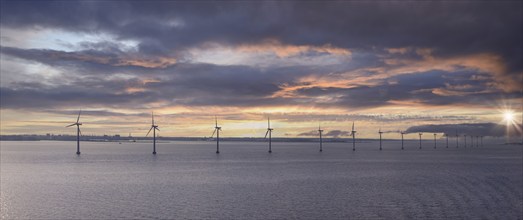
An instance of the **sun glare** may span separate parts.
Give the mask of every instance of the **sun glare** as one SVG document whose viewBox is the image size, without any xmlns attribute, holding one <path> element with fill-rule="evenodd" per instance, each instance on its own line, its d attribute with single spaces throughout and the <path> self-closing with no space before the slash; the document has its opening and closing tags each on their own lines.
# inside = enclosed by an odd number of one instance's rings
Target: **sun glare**
<svg viewBox="0 0 523 220">
<path fill-rule="evenodd" d="M 513 122 L 514 120 L 514 113 L 510 111 L 505 111 L 503 114 L 504 120 L 507 122 Z"/>
</svg>

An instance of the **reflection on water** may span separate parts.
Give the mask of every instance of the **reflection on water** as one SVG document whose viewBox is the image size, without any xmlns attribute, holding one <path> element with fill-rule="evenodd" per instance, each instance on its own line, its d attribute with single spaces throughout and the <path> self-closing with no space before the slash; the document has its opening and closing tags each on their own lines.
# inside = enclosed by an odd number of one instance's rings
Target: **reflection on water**
<svg viewBox="0 0 523 220">
<path fill-rule="evenodd" d="M 323 152 L 319 154 L 317 143 L 273 143 L 273 153 L 268 155 L 266 143 L 222 142 L 221 154 L 216 155 L 214 142 L 180 142 L 162 143 L 157 146 L 158 155 L 151 155 L 152 146 L 146 143 L 82 143 L 82 155 L 76 156 L 74 142 L 1 142 L 1 192 L 0 199 L 2 219 L 23 219 L 46 218 L 56 219 L 167 218 L 273 219 L 290 218 L 315 219 L 380 218 L 464 218 L 521 219 L 523 202 L 522 151 L 521 146 L 490 145 L 480 148 L 443 148 L 418 150 L 416 140 L 406 143 L 406 150 L 402 151 L 400 142 L 383 142 L 384 150 L 378 151 L 379 142 L 359 144 L 356 152 L 352 152 L 352 145 L 343 143 L 324 143 Z"/>
</svg>

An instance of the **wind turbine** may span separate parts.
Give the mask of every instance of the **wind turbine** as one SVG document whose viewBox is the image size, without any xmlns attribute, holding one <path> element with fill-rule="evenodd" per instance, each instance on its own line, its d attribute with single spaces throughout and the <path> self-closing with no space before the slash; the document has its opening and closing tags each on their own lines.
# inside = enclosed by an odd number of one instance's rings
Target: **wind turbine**
<svg viewBox="0 0 523 220">
<path fill-rule="evenodd" d="M 422 140 L 421 139 L 422 133 L 419 133 L 419 149 L 422 149 L 422 145 L 420 144 L 422 144 Z"/>
<path fill-rule="evenodd" d="M 150 129 L 146 135 L 146 138 L 151 131 L 152 129 L 153 133 L 153 154 L 156 154 L 156 130 L 160 131 L 158 127 L 158 125 L 155 125 L 154 118 L 154 113 L 152 113 L 152 122 L 151 127 Z"/>
<path fill-rule="evenodd" d="M 267 135 L 269 135 L 269 151 L 267 152 L 272 153 L 272 134 L 273 128 L 270 127 L 270 119 L 268 116 L 268 126 L 267 131 L 264 138 L 267 138 Z"/>
<path fill-rule="evenodd" d="M 456 148 L 460 147 L 459 146 L 459 136 L 457 130 L 456 131 Z"/>
<path fill-rule="evenodd" d="M 80 137 L 81 133 L 80 128 L 79 126 L 83 124 L 79 122 L 79 119 L 81 114 L 81 110 L 80 110 L 78 115 L 76 123 L 71 124 L 65 127 L 70 127 L 76 125 L 77 127 L 77 150 L 76 154 L 79 155 L 80 153 Z"/>
<path fill-rule="evenodd" d="M 382 132 L 380 127 L 378 134 L 379 132 L 380 140 L 380 147 L 379 149 L 381 152 L 382 148 L 382 134 L 384 132 Z"/>
<path fill-rule="evenodd" d="M 464 146 L 466 149 L 467 145 L 467 136 L 465 133 L 464 138 Z M 472 139 L 472 135 L 471 138 L 471 143 L 473 140 Z"/>
<path fill-rule="evenodd" d="M 476 147 L 479 147 L 479 136 L 476 136 Z"/>
<path fill-rule="evenodd" d="M 355 137 L 356 131 L 354 129 L 354 123 L 353 121 L 352 127 L 351 134 L 353 141 L 353 151 L 355 151 Z"/>
<path fill-rule="evenodd" d="M 211 138 L 213 137 L 216 132 L 217 137 L 216 135 L 217 146 L 216 153 L 217 154 L 221 153 L 219 151 L 219 132 L 221 131 L 221 127 L 219 127 L 217 122 L 217 118 L 215 115 L 215 128 L 212 135 L 211 134 Z"/>
<path fill-rule="evenodd" d="M 445 132 L 446 140 L 446 147 L 447 149 L 449 145 L 448 144 L 448 136 L 450 136 L 446 133 Z"/>
<path fill-rule="evenodd" d="M 400 149 L 404 150 L 404 136 L 405 132 L 404 131 L 400 131 L 401 137 L 402 148 Z"/>
<path fill-rule="evenodd" d="M 434 135 L 434 149 L 436 149 L 436 138 L 437 134 L 436 133 L 432 134 Z"/>
<path fill-rule="evenodd" d="M 470 135 L 471 139 L 471 147 L 475 146 L 474 145 L 474 142 L 473 137 L 474 136 Z"/>
<path fill-rule="evenodd" d="M 318 130 L 319 134 L 320 146 L 320 150 L 318 151 L 322 152 L 322 134 L 323 130 L 322 130 L 320 125 L 319 124 Z"/>
<path fill-rule="evenodd" d="M 482 148 L 483 146 L 483 136 L 480 136 L 481 144 Z"/>
</svg>

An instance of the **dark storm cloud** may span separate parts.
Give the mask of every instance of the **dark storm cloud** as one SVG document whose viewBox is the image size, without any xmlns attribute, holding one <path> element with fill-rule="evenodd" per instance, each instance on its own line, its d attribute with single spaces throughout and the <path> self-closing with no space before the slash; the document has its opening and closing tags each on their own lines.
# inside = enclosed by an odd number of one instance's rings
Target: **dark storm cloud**
<svg viewBox="0 0 523 220">
<path fill-rule="evenodd" d="M 173 49 L 186 48 L 206 42 L 216 42 L 233 45 L 258 42 L 267 39 L 276 39 L 287 44 L 297 44 L 322 45 L 329 43 L 337 47 L 350 48 L 424 47 L 435 48 L 435 54 L 442 56 L 450 56 L 484 52 L 492 52 L 501 55 L 508 63 L 511 70 L 522 70 L 522 34 L 520 30 L 522 24 L 521 1 L 409 2 L 257 2 L 198 2 L 88 1 L 2 1 L 1 23 L 7 27 L 18 28 L 32 28 L 37 27 L 62 29 L 86 33 L 99 32 L 112 33 L 120 39 L 131 39 L 139 41 L 140 52 L 146 53 L 163 54 Z"/>
<path fill-rule="evenodd" d="M 8 84 L 8 88 L 2 88 L 2 107 L 7 108 L 33 108 L 44 107 L 51 108 L 66 107 L 73 104 L 78 105 L 124 107 L 133 107 L 155 102 L 163 102 L 167 105 L 214 106 L 242 107 L 249 106 L 278 106 L 307 105 L 320 107 L 325 105 L 334 106 L 346 106 L 353 109 L 382 106 L 393 100 L 417 100 L 421 103 L 442 105 L 455 103 L 476 105 L 485 103 L 486 100 L 499 98 L 497 94 L 475 94 L 454 97 L 440 96 L 432 93 L 429 89 L 444 86 L 442 78 L 443 72 L 436 72 L 411 76 L 396 77 L 398 84 L 393 85 L 365 86 L 347 89 L 333 88 L 315 88 L 300 90 L 299 97 L 270 97 L 279 90 L 279 84 L 288 81 L 292 81 L 301 74 L 292 74 L 289 68 L 276 69 L 269 73 L 263 72 L 255 68 L 243 66 L 219 66 L 207 64 L 180 64 L 164 70 L 167 72 L 152 77 L 159 77 L 158 81 L 142 82 L 139 78 L 121 79 L 108 79 L 87 75 L 82 75 L 78 77 L 69 77 L 66 83 L 48 85 L 35 82 L 15 82 Z M 376 115 L 357 116 L 351 115 L 334 115 L 333 120 L 374 120 L 385 121 L 415 119 L 423 116 L 402 115 L 395 118 Z M 331 103 L 315 104 L 315 97 L 331 94 L 339 95 L 339 99 Z M 307 116 L 301 115 L 297 120 L 317 120 L 316 115 Z M 138 91 L 126 92 L 134 88 Z M 63 77 L 58 77 L 57 81 L 63 80 Z M 426 121 L 432 119 L 424 117 Z M 453 120 L 451 117 L 444 120 Z M 433 118 L 437 120 L 444 118 Z"/>
<path fill-rule="evenodd" d="M 12 108 L 47 106 L 53 108 L 64 105 L 68 102 L 77 104 L 82 103 L 101 106 L 106 105 L 126 107 L 160 101 L 168 105 L 209 106 L 288 106 L 305 104 L 318 107 L 327 106 L 343 106 L 355 109 L 383 106 L 394 100 L 411 100 L 427 105 L 466 104 L 483 104 L 486 100 L 500 98 L 498 93 L 481 93 L 482 87 L 471 87 L 466 95 L 452 96 L 442 96 L 434 93 L 433 89 L 447 87 L 449 72 L 434 71 L 418 74 L 402 75 L 388 78 L 397 83 L 391 84 L 383 82 L 374 86 L 360 86 L 352 88 L 316 87 L 296 90 L 297 97 L 271 97 L 280 90 L 282 85 L 293 85 L 295 81 L 301 77 L 313 74 L 322 75 L 338 68 L 334 66 L 323 69 L 309 66 L 301 66 L 266 68 L 246 66 L 179 63 L 165 67 L 151 68 L 129 65 L 115 65 L 115 59 L 105 53 L 99 54 L 89 51 L 67 52 L 52 50 L 25 49 L 2 47 L 2 54 L 19 58 L 32 60 L 50 65 L 68 73 L 50 80 L 51 85 L 31 82 L 13 82 L 4 86 L 3 107 Z M 465 83 L 478 84 L 478 80 L 471 81 L 472 72 L 458 72 L 460 77 L 454 77 L 452 83 Z M 336 95 L 336 100 L 326 103 L 317 103 L 316 99 L 326 95 Z M 129 78 L 115 79 L 109 76 L 125 72 Z M 518 93 L 508 94 L 508 97 L 518 97 Z M 126 91 L 133 88 L 139 90 L 135 93 Z M 143 78 L 153 80 L 144 83 Z M 107 63 L 103 56 L 109 56 Z M 89 99 L 85 102 L 80 102 L 84 98 Z"/>
<path fill-rule="evenodd" d="M 137 73 L 149 72 L 155 69 L 163 69 L 175 64 L 175 58 L 172 58 L 172 61 L 165 61 L 158 57 L 141 57 L 135 53 L 127 53 L 116 48 L 102 48 L 69 52 L 47 49 L 25 49 L 10 47 L 0 47 L 0 52 L 5 55 L 18 58 L 37 62 L 58 68 L 74 69 L 78 72 L 83 72 L 103 74 L 123 71 Z"/>
<path fill-rule="evenodd" d="M 71 106 L 87 106 L 94 107 L 99 106 L 128 107 L 142 106 L 155 102 L 162 102 L 166 105 L 178 105 L 201 106 L 215 105 L 222 106 L 263 106 L 299 104 L 300 98 L 287 99 L 268 97 L 278 90 L 280 81 L 291 81 L 295 74 L 287 74 L 288 68 L 277 69 L 270 73 L 266 73 L 258 69 L 244 66 L 219 66 L 207 64 L 181 64 L 169 68 L 150 76 L 149 82 L 137 77 L 127 78 L 108 78 L 100 77 L 100 73 L 81 73 L 77 76 L 72 75 L 62 76 L 51 79 L 52 85 L 45 84 L 40 82 L 12 82 L 1 88 L 2 108 L 57 108 Z M 148 73 L 144 72 L 141 76 L 148 77 Z"/>
<path fill-rule="evenodd" d="M 138 51 L 123 51 L 123 45 L 113 42 L 80 42 L 78 51 L 70 52 L 47 49 L 23 49 L 11 47 L 1 47 L 2 55 L 39 62 L 67 72 L 68 83 L 62 82 L 63 78 L 55 79 L 52 86 L 41 83 L 12 83 L 2 87 L 2 108 L 30 108 L 78 105 L 126 107 L 158 102 L 177 105 L 202 106 L 242 106 L 309 105 L 315 107 L 330 106 L 356 108 L 380 107 L 394 101 L 412 101 L 429 105 L 470 104 L 475 105 L 499 98 L 499 93 L 483 91 L 487 82 L 483 80 L 471 80 L 473 72 L 458 71 L 453 73 L 437 71 L 389 77 L 398 83 L 379 82 L 372 86 L 357 86 L 352 88 L 316 87 L 297 90 L 297 97 L 270 97 L 280 90 L 283 84 L 292 85 L 301 77 L 313 74 L 324 75 L 347 71 L 361 67 L 377 67 L 383 65 L 375 52 L 394 47 L 433 48 L 436 56 L 448 57 L 487 52 L 499 54 L 509 63 L 509 75 L 521 70 L 522 27 L 521 2 L 411 2 L 407 3 L 393 2 L 301 2 L 193 2 L 91 1 L 2 1 L 1 26 L 16 29 L 56 29 L 76 32 L 80 34 L 107 33 L 114 35 L 117 40 L 133 40 L 138 42 Z M 210 42 L 234 46 L 260 42 L 272 38 L 284 44 L 321 46 L 326 44 L 358 51 L 350 64 L 326 67 L 294 66 L 285 68 L 179 63 L 163 63 L 157 57 L 181 58 L 184 50 Z M 453 91 L 448 82 L 456 84 L 472 84 L 467 90 Z M 328 95 L 337 96 L 330 103 L 317 103 L 316 99 Z M 133 79 L 114 80 L 109 77 L 123 72 Z M 420 59 L 420 55 L 411 51 L 397 57 Z M 504 97 L 519 97 L 520 93 L 507 93 Z M 129 88 L 144 89 L 129 93 L 125 91 Z M 142 83 L 139 78 L 159 81 Z M 446 93 L 459 95 L 441 95 Z"/>
<path fill-rule="evenodd" d="M 465 123 L 463 124 L 449 124 L 429 125 L 413 126 L 408 128 L 406 131 L 408 133 L 427 132 L 432 133 L 443 133 L 453 136 L 457 134 L 462 135 L 485 136 L 500 137 L 506 135 L 506 127 L 502 125 L 493 123 Z"/>
<path fill-rule="evenodd" d="M 124 106 L 131 107 L 141 106 L 145 103 L 150 103 L 159 100 L 151 92 L 140 92 L 129 94 L 116 94 L 109 92 L 97 91 L 96 89 L 82 90 L 72 87 L 50 88 L 45 88 L 43 86 L 39 88 L 35 87 L 31 89 L 26 88 L 22 89 L 0 88 L 0 95 L 2 108 L 11 109 L 29 109 L 33 108 L 38 109 L 51 109 L 75 106 L 79 108 L 86 107 L 92 108 L 101 107 L 120 107 Z"/>
<path fill-rule="evenodd" d="M 218 96 L 244 96 L 257 97 L 269 95 L 279 90 L 278 83 L 278 79 L 284 82 L 292 79 L 294 74 L 285 74 L 285 70 L 271 72 L 267 73 L 255 68 L 244 66 L 220 66 L 208 64 L 182 64 L 168 70 L 169 72 L 173 73 L 171 82 L 161 82 L 157 84 L 151 84 L 151 86 L 169 87 L 174 86 L 185 94 L 192 93 L 192 94 L 201 92 Z"/>
</svg>

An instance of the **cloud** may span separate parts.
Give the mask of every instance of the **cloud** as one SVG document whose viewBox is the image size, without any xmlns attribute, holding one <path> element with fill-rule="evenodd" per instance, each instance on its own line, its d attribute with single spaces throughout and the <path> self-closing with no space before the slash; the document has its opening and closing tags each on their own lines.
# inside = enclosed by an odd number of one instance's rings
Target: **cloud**
<svg viewBox="0 0 523 220">
<path fill-rule="evenodd" d="M 313 131 L 315 130 L 311 131 L 305 132 L 298 134 L 298 136 L 308 136 L 319 137 L 319 132 L 317 131 Z"/>
<path fill-rule="evenodd" d="M 332 131 L 328 131 L 325 135 L 326 137 L 330 137 L 337 138 L 343 136 L 349 136 L 350 134 L 350 132 L 349 131 L 335 130 L 330 130 Z"/>
<path fill-rule="evenodd" d="M 119 116 L 119 117 L 123 116 L 128 117 L 126 116 L 133 117 L 150 117 L 150 113 L 128 113 L 112 111 L 104 110 L 82 110 L 81 114 L 83 115 L 100 116 Z M 77 110 L 46 110 L 45 112 L 56 114 L 70 115 L 74 115 L 74 116 L 78 115 L 79 111 Z"/>
<path fill-rule="evenodd" d="M 255 52 L 261 53 L 266 52 L 270 52 L 275 53 L 278 57 L 283 58 L 311 52 L 318 53 L 325 53 L 337 55 L 347 56 L 351 55 L 350 50 L 343 48 L 335 48 L 328 44 L 320 46 L 298 45 L 285 45 L 277 40 L 269 39 L 257 44 L 244 44 L 239 46 L 238 51 Z"/>
<path fill-rule="evenodd" d="M 71 75 L 73 74 L 59 75 L 51 79 L 51 84 L 45 84 L 37 82 L 12 82 L 1 88 L 2 106 L 6 108 L 39 108 L 49 107 L 53 108 L 82 105 L 96 107 L 120 107 L 127 108 L 135 106 L 147 106 L 151 104 L 161 102 L 168 105 L 205 106 L 217 105 L 222 106 L 260 106 L 281 105 L 297 103 L 298 99 L 289 100 L 268 98 L 275 92 L 279 90 L 279 80 L 291 79 L 293 75 L 287 74 L 285 69 L 269 74 L 253 68 L 238 66 L 219 66 L 204 64 L 180 64 L 165 70 L 159 74 L 151 76 L 145 73 L 139 73 L 134 76 L 126 75 L 118 75 L 99 77 L 100 73 Z"/>
<path fill-rule="evenodd" d="M 477 82 L 489 82 L 477 78 L 475 72 L 463 71 L 457 72 L 432 71 L 405 75 L 391 76 L 385 81 L 370 82 L 369 85 L 347 84 L 334 78 L 327 80 L 313 80 L 326 73 L 316 71 L 331 71 L 330 67 L 319 69 L 307 66 L 263 68 L 259 67 L 231 65 L 227 66 L 190 63 L 179 63 L 165 67 L 155 67 L 149 68 L 134 65 L 122 66 L 113 62 L 101 62 L 83 59 L 92 55 L 79 52 L 72 58 L 66 59 L 62 57 L 72 53 L 43 50 L 27 50 L 12 48 L 3 48 L 2 53 L 44 63 L 54 68 L 61 73 L 46 77 L 45 82 L 33 82 L 28 78 L 21 81 L 3 82 L 3 97 L 7 96 L 3 102 L 5 108 L 40 106 L 58 107 L 82 103 L 100 107 L 107 105 L 114 107 L 129 107 L 134 105 L 145 106 L 156 103 L 161 103 L 165 106 L 181 105 L 186 106 L 231 106 L 244 107 L 267 106 L 300 106 L 307 105 L 313 107 L 363 109 L 392 105 L 407 101 L 423 105 L 446 105 L 451 104 L 484 105 L 485 100 L 498 99 L 500 94 L 498 90 L 487 89 Z M 519 92 L 505 93 L 505 97 L 519 97 Z M 51 57 L 53 53 L 63 54 L 58 58 Z M 74 93 L 77 99 L 70 97 Z M 305 81 L 304 78 L 315 76 Z M 37 97 L 36 101 L 30 101 Z"/>
<path fill-rule="evenodd" d="M 445 124 L 413 126 L 408 128 L 405 132 L 410 133 L 424 132 L 433 133 L 443 133 L 450 136 L 453 136 L 457 134 L 462 135 L 484 136 L 501 137 L 506 135 L 506 127 L 502 125 L 493 123 L 464 123 L 462 124 Z"/>
<path fill-rule="evenodd" d="M 347 131 L 337 130 L 332 130 L 325 133 L 322 135 L 325 137 L 329 137 L 338 138 L 344 136 L 349 136 L 351 132 Z M 312 131 L 304 132 L 297 135 L 300 136 L 319 137 L 319 132 L 314 130 Z"/>
<path fill-rule="evenodd" d="M 111 36 L 109 40 L 83 41 L 71 46 L 76 51 L 62 51 L 54 49 L 24 49 L 13 47 L 1 47 L 1 54 L 48 65 L 63 72 L 60 77 L 71 80 L 69 84 L 80 84 L 80 78 L 102 76 L 110 80 L 112 76 L 125 74 L 128 78 L 155 79 L 155 83 L 128 85 L 124 88 L 106 89 L 104 95 L 139 94 L 156 95 L 163 102 L 179 105 L 210 106 L 265 106 L 288 105 L 299 106 L 305 103 L 318 107 L 338 107 L 359 109 L 372 108 L 409 102 L 424 105 L 443 105 L 461 103 L 476 105 L 501 94 L 514 97 L 520 88 L 521 63 L 510 61 L 523 55 L 513 47 L 521 44 L 521 34 L 510 27 L 521 27 L 521 13 L 514 8 L 522 3 L 417 3 L 414 11 L 410 3 L 381 3 L 332 2 L 328 4 L 281 2 L 206 4 L 167 2 L 152 4 L 137 2 L 23 2 L 5 2 L 1 23 L 3 28 L 28 31 L 46 29 L 68 32 Z M 65 89 L 61 82 L 46 81 L 57 91 Z M 453 82 L 461 75 L 470 75 L 467 80 Z M 484 32 L 489 28 L 500 31 L 495 35 Z M 435 22 L 436 17 L 450 22 Z M 453 33 L 452 37 L 441 37 L 446 33 Z M 126 45 L 124 41 L 134 42 L 132 46 Z M 100 83 L 109 86 L 118 83 Z M 219 50 L 232 50 L 229 54 Z M 470 85 L 466 89 L 458 86 Z M 8 39 L 13 36 L 1 36 Z"/>
<path fill-rule="evenodd" d="M 410 46 L 421 48 L 438 48 L 437 54 L 442 56 L 475 53 L 489 51 L 502 55 L 509 62 L 509 68 L 522 70 L 521 51 L 512 48 L 522 48 L 521 34 L 518 30 L 522 23 L 520 9 L 522 2 L 419 2 L 414 4 L 410 2 L 331 2 L 327 4 L 312 2 L 303 3 L 293 2 L 259 2 L 246 4 L 237 2 L 200 4 L 188 2 L 91 2 L 75 1 L 65 2 L 12 1 L 3 3 L 2 25 L 7 27 L 26 28 L 38 27 L 63 29 L 75 32 L 107 32 L 124 39 L 132 39 L 140 42 L 140 50 L 144 52 L 161 53 L 177 48 L 194 46 L 206 42 L 216 42 L 224 44 L 236 45 L 275 39 L 283 44 L 321 46 L 328 42 L 334 47 L 347 48 L 402 48 Z"/>
<path fill-rule="evenodd" d="M 192 2 L 92 1 L 2 1 L 0 19 L 2 44 L 0 48 L 2 65 L 1 100 L 3 109 L 65 111 L 83 106 L 96 110 L 134 112 L 155 108 L 205 112 L 225 109 L 243 117 L 254 112 L 289 112 L 287 121 L 313 120 L 322 117 L 341 121 L 434 121 L 443 120 L 460 123 L 469 119 L 488 120 L 479 116 L 427 115 L 426 107 L 469 108 L 469 112 L 485 111 L 501 99 L 516 100 L 520 98 L 523 44 L 521 2 L 320 2 L 214 2 L 202 4 Z M 423 112 L 406 113 L 412 107 Z M 370 114 L 381 111 L 388 114 Z"/>
<path fill-rule="evenodd" d="M 164 57 L 148 57 L 133 53 L 126 53 L 113 48 L 110 52 L 99 50 L 87 50 L 72 52 L 68 52 L 45 49 L 22 49 L 10 47 L 1 47 L 1 52 L 4 54 L 28 60 L 32 60 L 50 65 L 59 65 L 62 63 L 72 62 L 85 63 L 91 63 L 103 65 L 107 65 L 116 67 L 121 66 L 130 66 L 148 68 L 164 68 L 176 64 L 176 58 Z"/>
<path fill-rule="evenodd" d="M 206 63 L 218 65 L 238 65 L 257 66 L 266 68 L 271 67 L 300 66 L 319 66 L 323 67 L 327 66 L 344 64 L 351 61 L 351 51 L 345 48 L 335 48 L 328 44 L 320 46 L 308 45 L 301 45 L 283 44 L 276 40 L 269 40 L 260 42 L 247 44 L 231 45 L 225 45 L 211 42 L 196 46 L 179 52 L 183 56 L 180 60 L 192 63 Z"/>
</svg>

